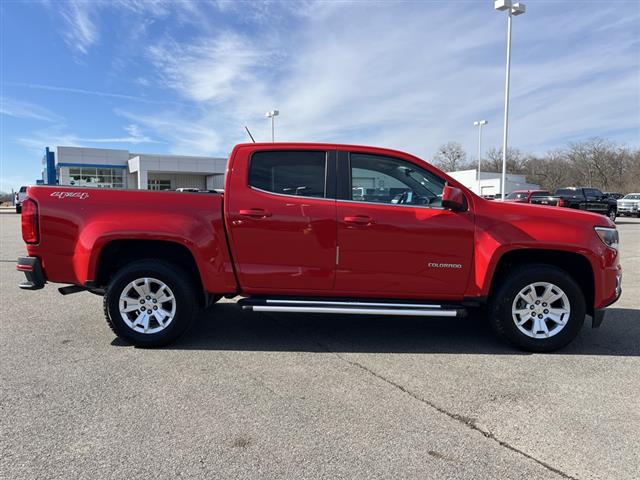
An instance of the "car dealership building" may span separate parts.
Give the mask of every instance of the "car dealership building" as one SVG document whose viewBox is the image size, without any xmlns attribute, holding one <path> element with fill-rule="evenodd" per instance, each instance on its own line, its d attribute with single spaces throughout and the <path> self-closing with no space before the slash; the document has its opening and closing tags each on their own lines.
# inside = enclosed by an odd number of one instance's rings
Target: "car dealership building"
<svg viewBox="0 0 640 480">
<path fill-rule="evenodd" d="M 54 152 L 47 148 L 43 160 L 42 180 L 37 183 L 89 187 L 161 190 L 173 190 L 179 188 L 217 189 L 223 188 L 227 159 L 220 157 L 211 157 L 136 153 L 126 150 L 57 146 Z"/>
</svg>

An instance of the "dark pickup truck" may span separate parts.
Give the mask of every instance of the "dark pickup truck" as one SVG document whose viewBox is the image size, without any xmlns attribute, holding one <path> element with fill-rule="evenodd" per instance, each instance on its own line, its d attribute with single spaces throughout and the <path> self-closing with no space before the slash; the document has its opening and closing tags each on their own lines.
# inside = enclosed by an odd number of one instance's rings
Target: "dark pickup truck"
<svg viewBox="0 0 640 480">
<path fill-rule="evenodd" d="M 598 189 L 594 188 L 580 187 L 569 187 L 556 190 L 553 196 L 539 197 L 532 197 L 531 203 L 536 204 L 572 208 L 602 214 L 607 216 L 614 222 L 617 215 L 617 200 L 605 194 Z"/>
</svg>

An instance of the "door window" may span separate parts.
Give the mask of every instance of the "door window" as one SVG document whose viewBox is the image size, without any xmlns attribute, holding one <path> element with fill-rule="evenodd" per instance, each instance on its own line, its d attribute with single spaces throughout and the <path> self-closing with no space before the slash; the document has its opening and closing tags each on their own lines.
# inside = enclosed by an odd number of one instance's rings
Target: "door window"
<svg viewBox="0 0 640 480">
<path fill-rule="evenodd" d="M 251 159 L 249 177 L 250 186 L 264 191 L 295 196 L 325 198 L 326 194 L 326 152 L 322 151 L 266 151 L 254 153 Z"/>
<path fill-rule="evenodd" d="M 351 167 L 351 200 L 356 201 L 404 205 L 411 205 L 435 208 L 442 208 L 442 194 L 445 184 L 444 180 L 428 171 L 406 161 L 394 158 L 376 155 L 351 153 L 350 157 Z"/>
</svg>

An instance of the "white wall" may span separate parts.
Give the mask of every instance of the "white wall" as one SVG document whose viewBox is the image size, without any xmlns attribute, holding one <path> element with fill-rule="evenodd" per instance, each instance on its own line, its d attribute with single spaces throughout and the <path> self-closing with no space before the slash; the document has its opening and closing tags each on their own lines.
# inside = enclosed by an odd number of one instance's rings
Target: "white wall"
<svg viewBox="0 0 640 480">
<path fill-rule="evenodd" d="M 481 172 L 480 185 L 482 191 L 482 195 L 501 195 L 501 174 L 494 172 Z M 507 194 L 515 190 L 534 190 L 541 189 L 539 185 L 526 182 L 526 175 L 518 174 L 506 174 L 506 192 Z M 460 171 L 448 172 L 449 175 L 476 193 L 478 193 L 477 169 L 474 169 Z"/>
</svg>

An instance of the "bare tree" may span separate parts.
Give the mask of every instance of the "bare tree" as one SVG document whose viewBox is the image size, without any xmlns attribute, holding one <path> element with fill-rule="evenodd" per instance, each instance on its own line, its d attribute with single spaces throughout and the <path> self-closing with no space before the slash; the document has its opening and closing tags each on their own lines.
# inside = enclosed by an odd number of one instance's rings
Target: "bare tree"
<svg viewBox="0 0 640 480">
<path fill-rule="evenodd" d="M 434 164 L 439 168 L 447 172 L 459 170 L 468 166 L 466 162 L 466 152 L 460 143 L 454 142 L 449 142 L 439 147 L 437 152 L 434 157 Z"/>
<path fill-rule="evenodd" d="M 507 173 L 523 173 L 525 168 L 526 160 L 521 151 L 515 148 L 507 148 Z M 487 159 L 482 161 L 485 166 L 481 170 L 488 172 L 502 172 L 502 149 L 493 148 L 487 151 L 486 158 Z"/>
</svg>

